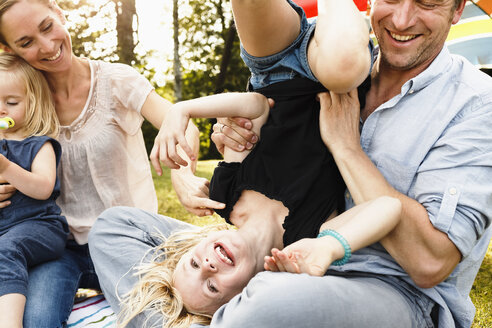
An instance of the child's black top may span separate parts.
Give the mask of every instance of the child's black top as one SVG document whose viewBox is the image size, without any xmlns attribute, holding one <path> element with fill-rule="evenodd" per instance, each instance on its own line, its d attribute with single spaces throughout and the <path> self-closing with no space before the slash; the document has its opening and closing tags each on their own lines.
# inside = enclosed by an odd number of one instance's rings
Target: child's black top
<svg viewBox="0 0 492 328">
<path fill-rule="evenodd" d="M 232 209 L 244 190 L 253 190 L 259 192 L 272 199 L 281 201 L 289 210 L 289 214 L 285 219 L 283 226 L 285 230 L 283 241 L 286 246 L 300 239 L 316 237 L 320 227 L 334 210 L 343 211 L 345 185 L 332 156 L 320 137 L 319 120 L 320 105 L 316 98 L 317 93 L 327 91 L 321 84 L 304 78 L 297 78 L 273 84 L 255 91 L 275 100 L 275 105 L 271 110 L 267 121 L 261 129 L 260 140 L 250 154 L 240 163 L 232 163 L 220 162 L 213 175 L 210 186 L 210 198 L 225 203 L 227 208 L 215 211 L 228 221 Z"/>
</svg>

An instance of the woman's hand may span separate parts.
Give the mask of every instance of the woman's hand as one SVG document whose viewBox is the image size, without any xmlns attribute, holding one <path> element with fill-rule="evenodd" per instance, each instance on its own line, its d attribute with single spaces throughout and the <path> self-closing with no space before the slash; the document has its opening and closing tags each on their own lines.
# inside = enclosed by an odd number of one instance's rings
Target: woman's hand
<svg viewBox="0 0 492 328">
<path fill-rule="evenodd" d="M 212 215 L 215 209 L 221 209 L 225 207 L 225 204 L 209 199 L 209 182 L 207 179 L 195 176 L 190 172 L 180 174 L 180 171 L 172 171 L 171 174 L 172 183 L 179 200 L 186 210 L 196 215 L 201 216 Z"/>
<path fill-rule="evenodd" d="M 0 208 L 5 208 L 5 207 L 10 205 L 11 201 L 9 200 L 16 191 L 16 188 L 9 184 L 2 184 L 4 185 L 0 185 Z"/>
<path fill-rule="evenodd" d="M 254 145 L 258 140 L 258 136 L 251 130 L 253 126 L 251 120 L 244 118 L 237 117 L 233 118 L 218 118 L 216 123 L 213 127 L 213 133 L 211 137 L 221 155 L 224 151 L 224 147 L 227 147 L 239 152 L 252 149 Z"/>
<path fill-rule="evenodd" d="M 195 156 L 185 137 L 186 130 L 189 120 L 189 116 L 181 107 L 178 103 L 170 108 L 162 124 L 158 134 L 155 139 L 153 147 L 150 156 L 151 162 L 154 168 L 157 172 L 161 171 L 160 166 L 160 162 L 172 169 L 178 169 L 182 166 L 186 166 L 188 165 L 187 161 L 180 156 L 177 149 L 177 145 L 179 145 L 192 162 L 195 160 Z"/>
<path fill-rule="evenodd" d="M 359 130 L 360 114 L 360 106 L 357 95 L 357 89 L 355 89 L 345 94 L 338 94 L 331 92 L 324 92 L 317 95 L 320 101 L 320 132 L 323 141 L 330 151 L 333 154 L 342 149 L 349 147 L 360 147 L 360 134 Z"/>
<path fill-rule="evenodd" d="M 272 256 L 266 256 L 264 266 L 265 270 L 272 271 L 279 271 L 295 273 L 306 273 L 315 276 L 323 276 L 334 259 L 332 255 L 331 248 L 326 245 L 324 238 L 304 238 L 288 246 L 281 251 L 277 249 L 272 249 Z"/>
<path fill-rule="evenodd" d="M 11 204 L 10 199 L 17 189 L 14 186 L 10 184 L 3 178 L 2 174 L 6 169 L 9 164 L 10 166 L 10 162 L 4 155 L 0 154 L 0 184 L 1 182 L 0 189 L 0 208 L 3 208 Z"/>
</svg>

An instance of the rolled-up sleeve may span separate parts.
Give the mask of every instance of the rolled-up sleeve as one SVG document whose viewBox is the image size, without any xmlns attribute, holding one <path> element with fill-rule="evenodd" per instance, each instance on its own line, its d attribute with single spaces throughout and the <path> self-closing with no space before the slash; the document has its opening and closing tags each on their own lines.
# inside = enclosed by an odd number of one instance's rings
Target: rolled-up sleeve
<svg viewBox="0 0 492 328">
<path fill-rule="evenodd" d="M 492 214 L 492 134 L 490 130 L 492 123 L 492 100 L 485 104 L 482 99 L 475 99 L 476 103 L 454 119 L 435 144 L 419 168 L 414 185 L 415 198 L 427 209 L 432 224 L 438 229 L 448 235 L 450 239 L 460 251 L 464 257 L 468 256 L 474 246 L 491 222 Z"/>
</svg>

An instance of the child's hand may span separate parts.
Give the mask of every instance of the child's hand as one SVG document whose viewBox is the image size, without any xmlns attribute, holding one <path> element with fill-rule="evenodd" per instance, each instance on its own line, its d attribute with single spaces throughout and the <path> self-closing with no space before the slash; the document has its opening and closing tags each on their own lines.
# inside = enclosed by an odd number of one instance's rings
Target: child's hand
<svg viewBox="0 0 492 328">
<path fill-rule="evenodd" d="M 160 167 L 158 162 L 160 161 L 165 165 L 172 169 L 178 169 L 182 166 L 187 166 L 187 161 L 178 154 L 177 145 L 179 145 L 186 154 L 192 161 L 195 160 L 193 152 L 186 139 L 185 136 L 186 131 L 189 120 L 189 116 L 179 103 L 172 106 L 169 110 L 162 124 L 159 132 L 157 136 L 150 156 L 152 164 L 155 169 L 158 165 Z"/>
<path fill-rule="evenodd" d="M 333 260 L 329 247 L 328 249 L 321 239 L 313 238 L 304 238 L 288 246 L 281 251 L 277 249 L 272 249 L 272 256 L 266 256 L 264 266 L 265 270 L 274 271 L 281 271 L 295 273 L 306 273 L 315 276 L 323 276 L 334 259 Z"/>
</svg>

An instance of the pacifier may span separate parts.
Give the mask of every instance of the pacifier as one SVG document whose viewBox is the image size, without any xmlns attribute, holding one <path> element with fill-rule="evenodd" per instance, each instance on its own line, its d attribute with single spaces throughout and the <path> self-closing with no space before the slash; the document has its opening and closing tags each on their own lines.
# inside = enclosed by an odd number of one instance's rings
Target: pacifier
<svg viewBox="0 0 492 328">
<path fill-rule="evenodd" d="M 5 129 L 12 128 L 15 124 L 14 120 L 12 118 L 8 117 L 2 117 L 4 118 L 0 118 L 0 129 L 5 130 Z"/>
</svg>

